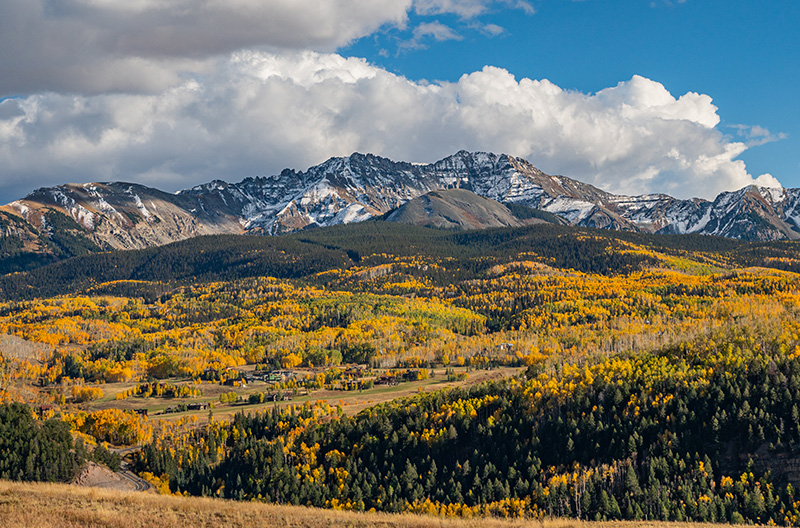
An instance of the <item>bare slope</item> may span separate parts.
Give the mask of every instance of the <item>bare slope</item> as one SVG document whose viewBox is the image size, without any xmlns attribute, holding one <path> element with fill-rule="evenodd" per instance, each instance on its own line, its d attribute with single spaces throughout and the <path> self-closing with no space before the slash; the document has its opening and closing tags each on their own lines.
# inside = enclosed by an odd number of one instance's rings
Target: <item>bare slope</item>
<svg viewBox="0 0 800 528">
<path fill-rule="evenodd" d="M 434 191 L 410 201 L 385 217 L 387 221 L 405 223 L 429 227 L 452 229 L 481 229 L 501 227 L 516 227 L 524 224 L 508 208 L 496 201 L 478 195 L 465 189 L 447 189 L 449 190 Z"/>
</svg>

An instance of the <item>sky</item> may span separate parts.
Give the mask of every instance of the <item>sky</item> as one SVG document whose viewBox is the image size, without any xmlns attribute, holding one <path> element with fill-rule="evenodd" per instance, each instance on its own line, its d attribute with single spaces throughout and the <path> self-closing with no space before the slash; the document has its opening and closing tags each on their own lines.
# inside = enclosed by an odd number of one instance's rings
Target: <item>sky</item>
<svg viewBox="0 0 800 528">
<path fill-rule="evenodd" d="M 172 192 L 216 179 L 235 182 L 250 176 L 268 176 L 289 167 L 302 171 L 331 157 L 368 152 L 400 161 L 433 162 L 464 149 L 520 156 L 547 173 L 565 175 L 620 194 L 664 193 L 681 198 L 707 198 L 748 185 L 800 187 L 800 36 L 800 3 L 796 0 L 345 0 L 1 0 L 0 5 L 0 204 L 21 198 L 36 188 L 71 182 L 130 181 Z"/>
</svg>

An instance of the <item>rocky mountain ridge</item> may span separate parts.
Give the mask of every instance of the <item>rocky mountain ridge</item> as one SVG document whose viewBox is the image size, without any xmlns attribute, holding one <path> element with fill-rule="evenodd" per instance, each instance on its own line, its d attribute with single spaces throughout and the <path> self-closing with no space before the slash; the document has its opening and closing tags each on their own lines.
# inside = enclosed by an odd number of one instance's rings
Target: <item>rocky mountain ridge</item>
<svg viewBox="0 0 800 528">
<path fill-rule="evenodd" d="M 303 172 L 287 169 L 274 176 L 247 178 L 235 184 L 218 180 L 172 194 L 136 184 L 118 182 L 106 183 L 70 184 L 40 189 L 0 209 L 7 216 L 0 216 L 0 241 L 20 231 L 20 223 L 7 221 L 10 215 L 24 220 L 28 227 L 48 238 L 70 221 L 71 236 L 84 236 L 89 243 L 104 249 L 128 249 L 150 247 L 205 234 L 236 233 L 278 234 L 312 227 L 356 222 L 378 217 L 432 191 L 461 188 L 501 203 L 514 203 L 552 213 L 577 226 L 672 234 L 698 233 L 750 240 L 800 239 L 800 189 L 774 189 L 751 187 L 721 194 L 714 200 L 682 200 L 660 194 L 636 196 L 615 195 L 568 177 L 547 175 L 525 160 L 504 154 L 462 151 L 431 164 L 397 162 L 368 153 L 330 159 Z M 57 213 L 68 218 L 57 227 L 47 220 Z"/>
</svg>

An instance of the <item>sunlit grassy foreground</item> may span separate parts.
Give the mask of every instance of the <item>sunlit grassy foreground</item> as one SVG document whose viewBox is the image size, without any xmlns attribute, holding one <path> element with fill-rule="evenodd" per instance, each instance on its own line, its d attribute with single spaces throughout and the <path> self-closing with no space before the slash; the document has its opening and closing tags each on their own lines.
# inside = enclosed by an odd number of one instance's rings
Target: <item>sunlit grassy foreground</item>
<svg viewBox="0 0 800 528">
<path fill-rule="evenodd" d="M 150 493 L 120 492 L 58 484 L 19 483 L 0 480 L 0 522 L 4 528 L 29 527 L 49 528 L 92 527 L 117 528 L 156 526 L 160 528 L 183 527 L 281 527 L 312 528 L 333 526 L 343 528 L 349 527 L 416 528 L 464 528 L 474 526 L 485 528 L 533 527 L 538 528 L 602 528 L 609 527 L 630 528 L 666 526 L 675 528 L 688 527 L 697 528 L 723 526 L 706 524 L 645 522 L 622 522 L 586 523 L 574 520 L 517 521 L 494 519 L 451 519 L 403 514 L 361 513 L 314 509 L 304 507 L 246 503 L 215 499 L 163 496 Z"/>
</svg>

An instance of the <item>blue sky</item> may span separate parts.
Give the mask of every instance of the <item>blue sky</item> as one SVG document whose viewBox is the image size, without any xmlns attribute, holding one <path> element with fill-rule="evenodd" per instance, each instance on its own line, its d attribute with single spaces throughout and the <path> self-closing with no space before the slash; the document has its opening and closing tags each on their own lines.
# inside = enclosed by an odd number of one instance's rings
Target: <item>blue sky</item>
<svg viewBox="0 0 800 528">
<path fill-rule="evenodd" d="M 359 150 L 406 161 L 433 162 L 462 148 L 503 152 L 522 157 L 549 173 L 563 174 L 618 193 L 664 192 L 679 197 L 706 197 L 752 183 L 800 187 L 800 124 L 796 88 L 800 83 L 800 2 L 721 0 L 191 0 L 7 0 L 0 4 L 0 203 L 7 203 L 41 186 L 90 181 L 133 181 L 173 191 L 217 178 L 232 181 L 279 172 L 284 167 L 302 168 Z"/>
<path fill-rule="evenodd" d="M 663 0 L 592 1 L 548 0 L 530 3 L 536 12 L 531 15 L 519 10 L 496 8 L 468 21 L 456 15 L 410 16 L 410 28 L 434 19 L 451 28 L 460 39 L 437 42 L 431 37 L 423 40 L 424 49 L 399 49 L 409 38 L 407 32 L 393 28 L 344 48 L 343 54 L 363 56 L 393 72 L 415 79 L 457 81 L 463 73 L 476 71 L 488 64 L 505 68 L 518 78 L 547 79 L 565 89 L 594 93 L 638 74 L 661 83 L 673 94 L 696 92 L 711 95 L 721 117 L 720 130 L 739 139 L 742 132 L 737 125 L 759 126 L 771 132 L 768 142 L 741 155 L 752 174 L 772 173 L 787 187 L 800 187 L 800 101 L 797 88 L 800 84 L 800 2 L 792 0 L 755 2 L 746 0 L 686 0 L 682 2 Z M 477 25 L 495 24 L 504 31 L 489 39 Z"/>
</svg>

